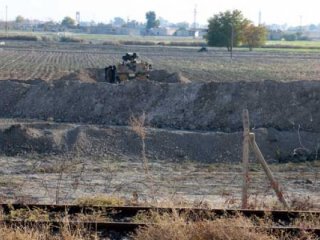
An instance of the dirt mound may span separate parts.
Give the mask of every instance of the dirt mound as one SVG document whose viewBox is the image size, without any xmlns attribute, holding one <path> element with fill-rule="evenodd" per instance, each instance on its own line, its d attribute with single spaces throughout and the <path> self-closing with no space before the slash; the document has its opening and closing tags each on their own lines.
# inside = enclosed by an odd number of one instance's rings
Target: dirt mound
<svg viewBox="0 0 320 240">
<path fill-rule="evenodd" d="M 105 82 L 105 70 L 102 68 L 86 68 L 88 69 L 84 69 L 78 70 L 66 75 L 59 79 L 60 80 L 79 80 L 82 82 Z M 153 81 L 165 83 L 190 83 L 191 81 L 185 77 L 179 72 L 177 72 L 171 73 L 165 70 L 154 70 L 150 72 L 150 81 Z"/>
<path fill-rule="evenodd" d="M 211 83 L 169 84 L 150 81 L 130 81 L 123 84 L 111 84 L 103 82 L 93 83 L 85 83 L 78 81 L 54 81 L 49 83 L 43 82 L 36 84 L 28 84 L 11 81 L 0 81 L 0 117 L 7 118 L 52 119 L 57 122 L 86 123 L 116 125 L 128 125 L 131 115 L 138 116 L 145 112 L 147 119 L 147 124 L 152 127 L 191 130 L 204 130 L 230 132 L 238 131 L 242 129 L 241 113 L 243 108 L 249 108 L 252 127 L 272 128 L 297 132 L 298 129 L 307 131 L 320 132 L 320 113 L 319 109 L 320 99 L 320 81 L 312 81 L 282 82 L 269 81 L 259 82 Z"/>
<path fill-rule="evenodd" d="M 150 72 L 150 80 L 164 83 L 190 83 L 191 81 L 185 77 L 183 76 L 181 72 L 177 72 L 171 73 L 165 70 L 154 70 Z"/>
<path fill-rule="evenodd" d="M 105 69 L 91 68 L 86 68 L 88 69 L 84 69 L 78 70 L 66 75 L 59 79 L 60 80 L 79 80 L 82 82 L 101 82 L 105 81 L 104 70 Z"/>
<path fill-rule="evenodd" d="M 8 155 L 12 155 L 28 153 L 53 154 L 75 153 L 78 156 L 101 156 L 105 155 L 122 156 L 137 158 L 141 158 L 141 141 L 137 135 L 128 127 L 106 127 L 90 125 L 56 124 L 43 122 L 42 124 L 25 123 L 9 125 L 0 131 L 0 153 Z M 200 162 L 238 162 L 241 156 L 242 142 L 242 132 L 231 133 L 180 131 L 163 130 L 148 128 L 146 132 L 147 136 L 146 141 L 147 154 L 149 159 L 155 159 L 179 161 L 186 161 L 190 160 Z M 266 158 L 270 161 L 280 162 L 289 161 L 310 161 L 315 159 L 317 154 L 315 150 L 320 139 L 320 133 L 315 133 L 311 134 L 306 132 L 300 132 L 300 136 L 304 141 L 304 151 L 302 152 L 302 148 L 297 134 L 289 131 L 278 131 L 274 129 L 258 129 L 254 130 L 257 140 Z"/>
<path fill-rule="evenodd" d="M 16 124 L 18 125 L 13 125 L 6 129 L 0 131 L 0 137 L 1 151 L 7 155 L 14 155 L 24 153 L 34 152 L 41 153 L 46 153 L 54 151 L 56 148 L 55 144 L 52 138 L 46 134 L 46 132 L 40 130 L 35 128 L 26 127 L 20 124 Z"/>
</svg>

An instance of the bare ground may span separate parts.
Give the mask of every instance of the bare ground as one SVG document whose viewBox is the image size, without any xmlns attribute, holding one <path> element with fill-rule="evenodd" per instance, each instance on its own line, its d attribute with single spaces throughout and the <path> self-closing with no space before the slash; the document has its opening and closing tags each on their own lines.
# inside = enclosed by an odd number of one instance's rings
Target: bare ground
<svg viewBox="0 0 320 240">
<path fill-rule="evenodd" d="M 134 159 L 109 157 L 93 158 L 73 158 L 69 156 L 59 157 L 50 156 L 45 157 L 33 155 L 26 157 L 1 157 L 0 161 L 2 166 L 0 190 L 2 201 L 11 202 L 58 203 L 73 203 L 77 198 L 96 195 L 105 195 L 132 199 L 134 194 L 138 194 L 140 203 L 167 205 L 174 204 L 179 205 L 202 204 L 207 203 L 213 207 L 240 207 L 241 179 L 241 167 L 237 164 L 204 164 L 193 162 L 176 163 L 168 161 L 149 161 L 150 174 L 146 176 L 141 162 Z M 284 190 L 286 197 L 293 207 L 318 209 L 320 197 L 319 193 L 320 187 L 320 179 L 318 174 L 320 167 L 319 163 L 315 162 L 308 165 L 302 164 L 271 165 Z M 262 171 L 257 164 L 253 164 L 251 169 L 250 194 L 250 203 L 257 208 L 279 208 L 275 196 Z"/>
</svg>

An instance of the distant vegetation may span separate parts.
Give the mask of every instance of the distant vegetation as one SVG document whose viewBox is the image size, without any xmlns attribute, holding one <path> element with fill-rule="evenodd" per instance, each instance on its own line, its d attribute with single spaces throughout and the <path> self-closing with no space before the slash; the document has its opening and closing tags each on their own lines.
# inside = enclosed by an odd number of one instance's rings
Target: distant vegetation
<svg viewBox="0 0 320 240">
<path fill-rule="evenodd" d="M 231 11 L 221 12 L 215 15 L 209 19 L 208 33 L 206 37 L 209 46 L 227 47 L 228 51 L 232 51 L 232 48 L 238 46 L 245 44 L 249 47 L 250 51 L 255 47 L 260 47 L 264 45 L 266 41 L 267 35 L 267 30 L 263 25 L 258 26 L 254 26 L 251 21 L 244 17 L 241 11 L 237 10 Z"/>
</svg>

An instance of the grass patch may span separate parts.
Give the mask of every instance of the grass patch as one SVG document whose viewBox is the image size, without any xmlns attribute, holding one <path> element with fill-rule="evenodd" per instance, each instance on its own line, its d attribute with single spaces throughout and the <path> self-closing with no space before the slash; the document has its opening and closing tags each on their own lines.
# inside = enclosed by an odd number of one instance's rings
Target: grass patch
<svg viewBox="0 0 320 240">
<path fill-rule="evenodd" d="M 75 204 L 85 206 L 122 206 L 126 205 L 127 201 L 122 198 L 111 196 L 103 195 L 99 195 L 97 196 L 80 198 L 76 200 Z"/>
<path fill-rule="evenodd" d="M 320 41 L 268 41 L 265 46 L 261 47 L 264 48 L 283 48 L 304 49 L 320 49 Z"/>
<path fill-rule="evenodd" d="M 61 37 L 60 38 L 60 42 L 64 42 L 75 43 L 82 43 L 85 41 L 82 39 L 73 37 L 63 36 Z"/>
<path fill-rule="evenodd" d="M 214 218 L 210 220 L 190 221 L 188 217 L 179 214 L 175 212 L 172 214 L 161 214 L 154 212 L 151 215 L 144 217 L 140 215 L 138 221 L 155 224 L 138 230 L 132 237 L 135 240 L 154 240 L 158 239 L 165 240 L 177 239 L 182 240 L 205 239 L 226 240 L 224 239 L 235 240 L 276 240 L 274 239 L 289 240 L 308 239 L 312 240 L 317 238 L 311 234 L 305 233 L 294 235 L 280 233 L 282 234 L 267 232 L 266 228 L 274 223 L 268 219 L 249 219 L 239 215 L 240 216 L 230 217 L 226 216 Z"/>
</svg>

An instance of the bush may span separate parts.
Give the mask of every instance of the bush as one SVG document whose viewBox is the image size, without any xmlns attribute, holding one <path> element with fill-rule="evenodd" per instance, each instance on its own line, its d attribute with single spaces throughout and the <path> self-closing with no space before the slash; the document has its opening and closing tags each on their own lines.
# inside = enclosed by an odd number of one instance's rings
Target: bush
<svg viewBox="0 0 320 240">
<path fill-rule="evenodd" d="M 36 36 L 26 35 L 10 35 L 8 36 L 0 35 L 0 40 L 9 40 L 26 41 L 37 41 L 40 39 Z"/>
<path fill-rule="evenodd" d="M 41 41 L 48 42 L 58 41 L 60 39 L 58 37 L 54 36 L 41 36 Z"/>
<path fill-rule="evenodd" d="M 133 40 L 122 40 L 118 42 L 123 45 L 140 45 L 149 46 L 156 45 L 156 42 L 152 41 L 143 41 L 135 40 L 137 41 Z"/>
<path fill-rule="evenodd" d="M 62 37 L 60 37 L 60 42 L 64 42 L 75 43 L 82 43 L 85 41 L 82 39 L 72 37 L 68 37 L 64 36 Z"/>
</svg>

